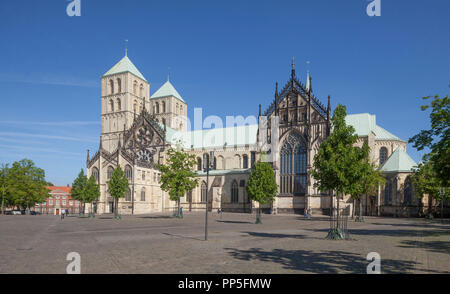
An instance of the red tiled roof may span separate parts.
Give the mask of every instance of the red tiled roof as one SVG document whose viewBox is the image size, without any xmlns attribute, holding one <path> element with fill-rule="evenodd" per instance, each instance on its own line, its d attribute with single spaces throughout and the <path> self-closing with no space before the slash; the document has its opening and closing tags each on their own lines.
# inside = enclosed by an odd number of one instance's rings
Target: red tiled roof
<svg viewBox="0 0 450 294">
<path fill-rule="evenodd" d="M 72 187 L 71 189 L 71 187 L 63 186 L 47 186 L 46 188 L 51 192 L 57 190 L 61 190 L 65 192 L 70 194 L 71 192 Z"/>
</svg>

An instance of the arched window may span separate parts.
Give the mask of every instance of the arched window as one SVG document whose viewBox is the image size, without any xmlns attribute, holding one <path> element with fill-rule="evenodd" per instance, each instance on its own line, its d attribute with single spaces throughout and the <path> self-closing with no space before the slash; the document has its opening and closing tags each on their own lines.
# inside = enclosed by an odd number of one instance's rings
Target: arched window
<svg viewBox="0 0 450 294">
<path fill-rule="evenodd" d="M 202 159 L 201 158 L 197 158 L 197 170 L 200 171 L 202 170 Z"/>
<path fill-rule="evenodd" d="M 387 159 L 387 148 L 385 147 L 381 147 L 379 152 L 379 156 L 380 166 L 384 164 L 384 163 Z"/>
<path fill-rule="evenodd" d="M 165 101 L 162 101 L 162 112 L 165 113 L 166 111 L 166 105 Z"/>
<path fill-rule="evenodd" d="M 306 191 L 306 146 L 302 137 L 295 133 L 291 133 L 281 148 L 280 157 L 280 190 L 281 194 L 305 195 Z"/>
<path fill-rule="evenodd" d="M 109 105 L 110 106 L 109 109 L 110 107 L 110 112 L 114 112 L 114 101 L 111 99 L 110 98 Z"/>
<path fill-rule="evenodd" d="M 391 205 L 392 203 L 392 183 L 389 181 L 387 181 L 385 185 L 384 198 L 385 205 Z"/>
<path fill-rule="evenodd" d="M 110 90 L 110 94 L 114 94 L 114 83 L 112 79 L 110 81 L 109 79 Z"/>
<path fill-rule="evenodd" d="M 175 113 L 178 114 L 179 108 L 179 106 L 177 102 L 176 104 L 176 108 Z"/>
<path fill-rule="evenodd" d="M 121 102 L 120 98 L 117 98 L 117 110 L 120 111 L 121 111 Z"/>
<path fill-rule="evenodd" d="M 243 155 L 243 168 L 246 168 L 244 169 L 248 168 L 248 157 L 247 155 Z"/>
<path fill-rule="evenodd" d="M 206 202 L 206 197 L 207 187 L 205 182 L 203 181 L 202 180 L 201 189 L 201 202 Z"/>
<path fill-rule="evenodd" d="M 131 189 L 129 188 L 126 195 L 125 200 L 126 201 L 131 201 Z"/>
<path fill-rule="evenodd" d="M 114 170 L 112 166 L 109 166 L 107 170 L 107 178 L 108 180 L 111 179 L 112 175 Z"/>
<path fill-rule="evenodd" d="M 405 179 L 403 192 L 404 196 L 404 204 L 409 205 L 412 203 L 412 190 L 411 179 L 409 176 Z"/>
<path fill-rule="evenodd" d="M 121 93 L 121 79 L 119 78 L 117 78 L 118 92 L 119 93 Z"/>
<path fill-rule="evenodd" d="M 141 199 L 139 200 L 144 201 L 145 201 L 145 191 L 146 193 L 145 188 L 142 188 L 141 193 Z"/>
<path fill-rule="evenodd" d="M 142 181 L 145 181 L 145 171 L 142 171 Z"/>
<path fill-rule="evenodd" d="M 240 156 L 236 154 L 234 157 L 235 161 L 235 167 L 233 168 L 241 168 L 241 160 Z"/>
<path fill-rule="evenodd" d="M 125 175 L 128 180 L 131 180 L 132 178 L 132 169 L 128 164 L 125 168 Z"/>
<path fill-rule="evenodd" d="M 99 171 L 95 166 L 92 170 L 92 175 L 95 179 L 98 184 L 99 181 Z"/>
<path fill-rule="evenodd" d="M 184 106 L 180 105 L 180 114 L 183 114 L 183 107 Z"/>
<path fill-rule="evenodd" d="M 137 81 L 134 81 L 133 88 L 133 94 L 136 95 L 137 95 Z"/>
<path fill-rule="evenodd" d="M 231 193 L 231 202 L 234 203 L 238 203 L 239 198 L 239 194 L 238 185 L 236 181 L 234 181 L 232 182 Z"/>
<path fill-rule="evenodd" d="M 144 95 L 144 93 L 143 95 L 144 91 L 143 92 L 144 88 L 142 84 L 140 86 L 140 95 L 138 96 L 143 97 Z"/>
<path fill-rule="evenodd" d="M 160 103 L 156 102 L 156 113 L 159 113 L 160 111 L 159 104 Z"/>
</svg>

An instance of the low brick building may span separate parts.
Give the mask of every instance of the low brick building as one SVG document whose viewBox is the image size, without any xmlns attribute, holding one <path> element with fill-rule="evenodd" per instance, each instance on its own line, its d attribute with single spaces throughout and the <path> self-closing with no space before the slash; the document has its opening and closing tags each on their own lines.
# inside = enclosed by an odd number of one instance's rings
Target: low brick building
<svg viewBox="0 0 450 294">
<path fill-rule="evenodd" d="M 51 197 L 46 198 L 46 200 L 42 203 L 36 204 L 33 210 L 42 214 L 48 214 L 59 215 L 63 209 L 67 209 L 70 214 L 76 214 L 80 212 L 82 208 L 82 203 L 79 201 L 71 198 L 71 186 L 47 186 L 47 188 L 50 192 Z"/>
</svg>

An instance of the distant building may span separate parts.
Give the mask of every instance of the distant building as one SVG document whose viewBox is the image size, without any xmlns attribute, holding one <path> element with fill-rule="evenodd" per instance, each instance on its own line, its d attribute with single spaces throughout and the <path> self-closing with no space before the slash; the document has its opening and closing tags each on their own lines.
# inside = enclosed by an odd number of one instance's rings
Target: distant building
<svg viewBox="0 0 450 294">
<path fill-rule="evenodd" d="M 62 209 L 67 209 L 70 214 L 76 214 L 80 212 L 82 208 L 82 203 L 79 201 L 71 198 L 71 186 L 49 186 L 45 187 L 51 192 L 48 193 L 52 196 L 47 198 L 43 203 L 38 203 L 31 209 L 42 214 L 48 214 L 59 215 Z"/>
</svg>

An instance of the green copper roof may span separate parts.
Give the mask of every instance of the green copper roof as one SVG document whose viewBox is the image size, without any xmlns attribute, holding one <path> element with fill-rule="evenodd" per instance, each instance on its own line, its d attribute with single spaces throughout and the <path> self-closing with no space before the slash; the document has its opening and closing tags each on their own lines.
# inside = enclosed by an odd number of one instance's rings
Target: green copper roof
<svg viewBox="0 0 450 294">
<path fill-rule="evenodd" d="M 125 56 L 116 64 L 108 71 L 103 75 L 103 77 L 116 74 L 127 72 L 129 72 L 133 74 L 141 79 L 145 81 L 147 81 L 145 78 L 135 66 L 127 56 Z"/>
<path fill-rule="evenodd" d="M 398 147 L 387 160 L 382 166 L 381 169 L 382 172 L 411 172 L 413 168 L 413 167 L 418 166 L 417 165 L 413 159 L 400 147 Z"/>
<path fill-rule="evenodd" d="M 185 102 L 182 98 L 181 96 L 169 81 L 168 81 L 162 85 L 150 98 L 152 99 L 155 98 L 159 98 L 164 97 L 173 96 L 177 98 L 183 102 Z"/>
<path fill-rule="evenodd" d="M 368 113 L 363 113 L 359 114 L 352 114 L 346 116 L 346 122 L 348 125 L 352 125 L 355 129 L 356 134 L 361 137 L 367 136 L 371 133 L 374 133 L 375 137 L 375 140 L 389 140 L 404 141 L 399 138 L 376 124 L 376 116 Z"/>
</svg>

